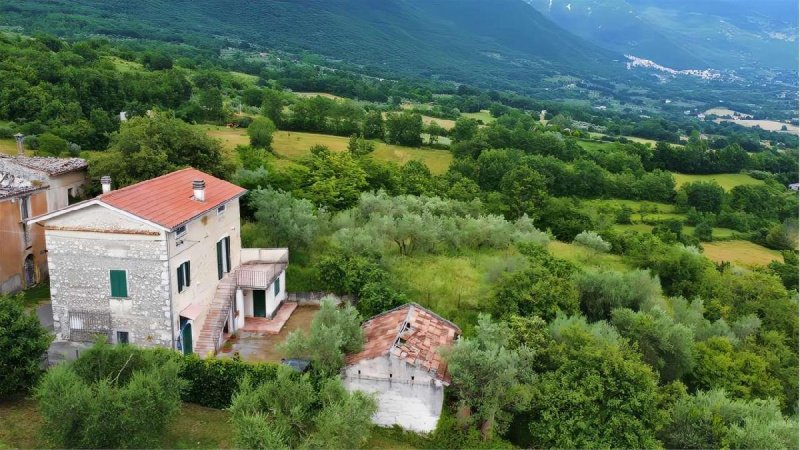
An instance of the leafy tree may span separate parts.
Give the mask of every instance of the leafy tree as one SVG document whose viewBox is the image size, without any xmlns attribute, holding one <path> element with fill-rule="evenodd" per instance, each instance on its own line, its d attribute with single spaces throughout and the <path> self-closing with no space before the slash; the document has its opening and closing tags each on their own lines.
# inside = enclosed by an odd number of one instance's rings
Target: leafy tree
<svg viewBox="0 0 800 450">
<path fill-rule="evenodd" d="M 268 118 L 259 116 L 253 119 L 252 123 L 248 126 L 247 131 L 250 141 L 251 147 L 258 148 L 271 149 L 272 140 L 272 136 L 276 129 L 274 123 Z"/>
<path fill-rule="evenodd" d="M 255 217 L 266 240 L 270 246 L 285 246 L 291 248 L 306 248 L 311 245 L 319 230 L 320 224 L 316 213 L 316 209 L 310 201 L 302 199 L 295 199 L 291 194 L 269 188 L 257 190 L 251 193 L 249 204 L 255 211 Z"/>
<path fill-rule="evenodd" d="M 262 96 L 261 111 L 262 115 L 271 120 L 274 124 L 279 125 L 283 123 L 282 117 L 283 105 L 283 96 L 278 92 L 271 89 L 263 89 L 261 96 Z"/>
<path fill-rule="evenodd" d="M 356 306 L 360 314 L 364 317 L 371 317 L 402 305 L 408 302 L 407 297 L 393 288 L 385 281 L 379 282 L 369 282 L 364 285 L 362 289 Z"/>
<path fill-rule="evenodd" d="M 524 345 L 512 350 L 509 346 L 510 330 L 503 322 L 492 322 L 488 315 L 479 315 L 475 338 L 460 338 L 454 346 L 444 350 L 443 354 L 447 362 L 461 410 L 466 410 L 470 425 L 477 425 L 485 440 L 490 440 L 495 432 L 502 433 L 507 429 L 509 418 L 506 409 L 521 406 L 529 401 L 530 391 L 527 385 L 533 376 L 529 363 L 531 354 Z"/>
<path fill-rule="evenodd" d="M 611 244 L 607 242 L 600 236 L 596 233 L 592 231 L 583 231 L 575 237 L 573 243 L 587 248 L 595 252 L 606 253 L 611 250 Z"/>
<path fill-rule="evenodd" d="M 611 319 L 612 310 L 616 308 L 629 308 L 637 311 L 644 305 L 652 304 L 660 296 L 661 288 L 658 278 L 654 277 L 646 270 L 637 270 L 628 272 L 604 271 L 584 271 L 575 275 L 575 280 L 580 296 L 580 308 L 590 321 Z"/>
<path fill-rule="evenodd" d="M 412 195 L 432 195 L 435 190 L 433 185 L 434 180 L 429 168 L 422 162 L 415 160 L 410 160 L 401 167 L 400 174 L 400 180 L 404 193 Z"/>
<path fill-rule="evenodd" d="M 731 399 L 725 391 L 716 389 L 702 392 L 679 399 L 672 410 L 670 420 L 660 432 L 659 436 L 667 448 L 794 448 L 798 446 L 797 419 L 783 417 L 775 401 L 768 400 L 758 400 L 750 401 Z"/>
<path fill-rule="evenodd" d="M 4 295 L 0 295 L 0 371 L 3 375 L 0 385 L 0 400 L 16 393 L 24 393 L 36 383 L 41 373 L 41 364 L 52 339 L 49 333 L 40 324 L 36 315 L 25 311 L 21 298 Z"/>
<path fill-rule="evenodd" d="M 174 353 L 166 350 L 145 350 L 124 345 L 115 347 L 100 342 L 90 351 L 85 352 L 72 364 L 61 364 L 48 371 L 35 392 L 43 420 L 43 433 L 54 446 L 66 448 L 138 448 L 155 446 L 182 405 L 180 394 L 185 382 L 179 378 L 180 364 Z"/>
<path fill-rule="evenodd" d="M 392 113 L 388 114 L 385 122 L 386 136 L 387 143 L 416 147 L 422 146 L 422 140 L 421 136 L 423 125 L 421 115 L 409 112 L 403 112 L 401 113 Z"/>
<path fill-rule="evenodd" d="M 197 101 L 200 107 L 203 111 L 203 116 L 206 120 L 214 122 L 219 122 L 223 120 L 225 115 L 223 108 L 223 100 L 221 90 L 215 87 L 211 87 L 200 90 L 197 97 Z"/>
<path fill-rule="evenodd" d="M 513 169 L 504 176 L 500 184 L 500 190 L 505 197 L 508 207 L 508 217 L 513 218 L 517 218 L 527 214 L 528 216 L 536 217 L 541 207 L 544 203 L 547 197 L 545 179 L 538 173 L 526 166 L 522 166 Z"/>
<path fill-rule="evenodd" d="M 236 445 L 243 448 L 271 449 L 276 448 L 360 448 L 367 442 L 371 430 L 371 418 L 377 409 L 374 399 L 360 392 L 349 393 L 338 378 L 323 379 L 317 388 L 308 375 L 298 375 L 287 367 L 281 367 L 276 378 L 254 386 L 249 378 L 243 379 L 230 407 Z"/>
<path fill-rule="evenodd" d="M 245 105 L 252 106 L 261 106 L 263 102 L 263 97 L 264 97 L 262 89 L 255 87 L 250 87 L 242 91 L 242 101 Z"/>
<path fill-rule="evenodd" d="M 721 211 L 726 195 L 724 189 L 715 182 L 710 182 L 697 181 L 685 184 L 680 188 L 677 203 L 681 205 L 692 207 L 701 212 L 707 212 L 718 213 Z"/>
<path fill-rule="evenodd" d="M 456 120 L 454 127 L 450 130 L 450 136 L 454 144 L 471 140 L 476 136 L 479 128 L 479 124 L 477 120 L 465 117 L 461 117 Z"/>
<path fill-rule="evenodd" d="M 365 115 L 362 129 L 362 133 L 365 139 L 384 139 L 385 136 L 384 121 L 383 117 L 380 111 L 376 110 L 370 110 Z"/>
<path fill-rule="evenodd" d="M 352 155 L 357 156 L 362 156 L 370 153 L 375 150 L 375 143 L 371 141 L 367 140 L 362 136 L 354 134 L 350 138 L 348 145 L 348 150 Z"/>
<path fill-rule="evenodd" d="M 548 447 L 571 448 L 651 448 L 659 446 L 655 433 L 665 419 L 659 408 L 659 398 L 655 376 L 649 367 L 641 362 L 637 354 L 613 339 L 602 339 L 583 322 L 576 322 L 559 330 L 556 340 L 563 344 L 564 362 L 555 370 L 542 374 L 536 383 L 530 411 L 526 414 L 532 441 L 526 445 L 538 448 Z"/>
<path fill-rule="evenodd" d="M 38 150 L 46 155 L 55 156 L 60 156 L 68 151 L 68 145 L 67 141 L 51 133 L 45 133 L 38 136 Z"/>
<path fill-rule="evenodd" d="M 308 335 L 299 330 L 292 331 L 280 348 L 289 358 L 301 358 L 311 360 L 314 371 L 324 376 L 331 376 L 337 374 L 344 364 L 344 357 L 346 353 L 357 353 L 363 346 L 363 334 L 360 324 L 359 314 L 353 306 L 348 305 L 341 309 L 337 309 L 333 299 L 327 298 L 321 302 L 321 309 L 314 315 Z"/>
<path fill-rule="evenodd" d="M 308 164 L 311 171 L 307 181 L 301 192 L 301 196 L 310 200 L 315 204 L 336 210 L 348 208 L 356 202 L 361 192 L 366 186 L 366 174 L 353 157 L 348 152 L 332 152 L 324 146 L 316 146 L 311 149 L 312 156 Z"/>
<path fill-rule="evenodd" d="M 165 114 L 156 113 L 149 117 L 135 117 L 124 123 L 118 133 L 113 136 L 111 145 L 108 151 L 90 156 L 90 177 L 98 178 L 104 175 L 110 175 L 117 186 L 125 186 L 162 175 L 182 167 L 190 166 L 220 177 L 225 177 L 231 170 L 231 165 L 223 159 L 220 143 L 199 130 L 178 119 L 171 118 Z"/>
<path fill-rule="evenodd" d="M 637 345 L 638 350 L 642 353 L 643 360 L 656 370 L 660 375 L 662 381 L 667 382 L 681 379 L 683 375 L 690 372 L 694 366 L 693 345 L 693 332 L 684 325 L 677 323 L 665 312 L 660 308 L 654 308 L 646 312 L 642 311 L 635 312 L 626 308 L 618 308 L 613 310 L 611 323 L 615 326 L 621 335 Z"/>
</svg>

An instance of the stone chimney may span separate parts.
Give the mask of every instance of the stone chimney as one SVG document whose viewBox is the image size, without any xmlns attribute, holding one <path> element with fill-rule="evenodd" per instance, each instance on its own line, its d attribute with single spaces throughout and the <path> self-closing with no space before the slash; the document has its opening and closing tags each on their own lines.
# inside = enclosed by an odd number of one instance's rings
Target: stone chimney
<svg viewBox="0 0 800 450">
<path fill-rule="evenodd" d="M 22 133 L 18 133 L 14 135 L 14 136 L 16 140 L 17 148 L 17 152 L 18 156 L 24 156 L 24 145 L 23 147 L 24 140 L 24 136 Z"/>
<path fill-rule="evenodd" d="M 112 184 L 111 186 L 112 181 L 110 176 L 106 175 L 107 176 L 102 176 L 100 180 L 102 188 L 102 193 L 104 194 L 110 192 L 112 189 Z"/>
<path fill-rule="evenodd" d="M 192 183 L 193 191 L 194 195 L 194 199 L 201 202 L 205 201 L 205 182 L 202 180 L 194 180 Z"/>
</svg>

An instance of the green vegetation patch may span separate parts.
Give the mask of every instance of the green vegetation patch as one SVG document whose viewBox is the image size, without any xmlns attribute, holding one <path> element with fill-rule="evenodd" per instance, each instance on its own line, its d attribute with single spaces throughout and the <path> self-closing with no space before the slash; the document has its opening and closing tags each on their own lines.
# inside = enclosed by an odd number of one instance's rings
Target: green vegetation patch
<svg viewBox="0 0 800 450">
<path fill-rule="evenodd" d="M 773 261 L 783 261 L 780 252 L 759 245 L 748 241 L 740 240 L 728 240 L 728 241 L 704 243 L 703 246 L 705 255 L 714 262 L 731 262 L 746 266 L 759 265 L 766 265 Z"/>
<path fill-rule="evenodd" d="M 623 261 L 621 256 L 608 253 L 603 253 L 595 252 L 583 246 L 559 241 L 551 241 L 548 245 L 548 250 L 552 255 L 569 261 L 579 266 L 586 268 L 609 269 L 624 271 L 632 269 Z"/>
<path fill-rule="evenodd" d="M 763 184 L 763 181 L 753 178 L 747 174 L 737 173 L 722 174 L 700 175 L 673 173 L 677 187 L 679 187 L 685 184 L 697 181 L 714 181 L 727 191 L 731 190 L 735 187 L 741 185 L 758 185 Z"/>
</svg>

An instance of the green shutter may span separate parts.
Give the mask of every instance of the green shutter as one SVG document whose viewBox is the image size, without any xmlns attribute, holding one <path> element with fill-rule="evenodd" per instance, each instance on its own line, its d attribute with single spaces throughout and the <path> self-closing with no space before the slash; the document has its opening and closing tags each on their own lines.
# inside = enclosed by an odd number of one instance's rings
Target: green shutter
<svg viewBox="0 0 800 450">
<path fill-rule="evenodd" d="M 224 240 L 225 244 L 226 264 L 227 272 L 229 272 L 232 270 L 231 267 L 230 243 L 230 238 L 226 237 Z"/>
<path fill-rule="evenodd" d="M 275 280 L 274 289 L 274 295 L 277 296 L 280 292 L 280 278 L 278 278 Z"/>
<path fill-rule="evenodd" d="M 190 286 L 191 282 L 190 265 L 190 261 L 188 261 L 184 264 L 186 265 L 185 276 L 185 284 L 186 286 Z"/>
<path fill-rule="evenodd" d="M 184 286 L 183 273 L 183 269 L 182 271 L 183 266 L 182 265 L 177 268 L 176 273 L 177 271 L 177 276 L 178 292 L 182 292 Z"/>
<path fill-rule="evenodd" d="M 222 252 L 222 241 L 218 241 L 216 245 L 217 253 L 218 276 L 218 279 L 222 280 L 223 274 Z"/>
<path fill-rule="evenodd" d="M 114 297 L 121 298 L 128 297 L 126 274 L 125 270 L 110 270 L 110 274 L 111 296 Z"/>
</svg>

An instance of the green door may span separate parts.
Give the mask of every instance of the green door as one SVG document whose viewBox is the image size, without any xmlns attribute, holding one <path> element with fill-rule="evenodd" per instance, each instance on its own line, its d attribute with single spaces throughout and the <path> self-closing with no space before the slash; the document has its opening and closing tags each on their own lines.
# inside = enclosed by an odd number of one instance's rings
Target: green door
<svg viewBox="0 0 800 450">
<path fill-rule="evenodd" d="M 266 290 L 253 290 L 253 308 L 255 317 L 266 317 Z"/>
<path fill-rule="evenodd" d="M 186 318 L 180 317 L 181 333 L 181 338 L 182 350 L 185 355 L 191 354 L 193 350 L 192 333 L 192 326 Z"/>
</svg>

